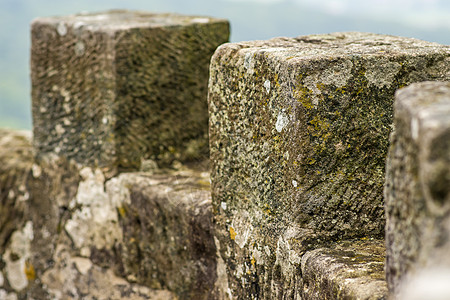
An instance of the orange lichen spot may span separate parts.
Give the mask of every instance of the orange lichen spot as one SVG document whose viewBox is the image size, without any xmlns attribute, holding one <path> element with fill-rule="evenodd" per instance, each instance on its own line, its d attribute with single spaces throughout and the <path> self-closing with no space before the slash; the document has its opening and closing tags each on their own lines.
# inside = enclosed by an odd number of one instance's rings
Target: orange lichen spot
<svg viewBox="0 0 450 300">
<path fill-rule="evenodd" d="M 256 261 L 254 257 L 252 255 L 251 264 L 254 266 L 256 262 Z"/>
<path fill-rule="evenodd" d="M 36 277 L 36 275 L 34 267 L 31 262 L 27 260 L 25 263 L 24 272 L 28 280 L 29 281 L 33 281 Z"/>
<path fill-rule="evenodd" d="M 230 231 L 230 238 L 233 240 L 235 240 L 235 238 L 237 234 L 233 227 L 230 226 L 229 233 Z"/>
</svg>

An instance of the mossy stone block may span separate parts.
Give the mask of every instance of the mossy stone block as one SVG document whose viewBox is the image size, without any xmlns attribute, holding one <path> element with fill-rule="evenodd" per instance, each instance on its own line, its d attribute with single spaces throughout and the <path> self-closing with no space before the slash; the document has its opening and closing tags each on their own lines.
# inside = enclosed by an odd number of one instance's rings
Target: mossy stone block
<svg viewBox="0 0 450 300">
<path fill-rule="evenodd" d="M 443 79 L 450 80 L 450 47 L 413 39 L 365 33 L 336 33 L 226 44 L 219 47 L 212 58 L 209 89 L 210 145 L 212 168 L 212 197 L 217 229 L 216 234 L 220 242 L 222 257 L 226 262 L 230 289 L 234 295 L 252 295 L 263 298 L 295 298 L 295 287 L 301 276 L 299 265 L 304 252 L 336 240 L 350 238 L 383 237 L 385 220 L 383 202 L 384 170 L 393 116 L 393 103 L 395 90 L 416 81 Z"/>
<path fill-rule="evenodd" d="M 387 255 L 386 274 L 390 290 L 393 294 L 397 294 L 402 286 L 417 275 L 419 271 L 429 268 L 450 269 L 450 244 L 449 240 L 450 232 L 449 226 L 450 222 L 450 82 L 424 82 L 410 85 L 396 94 L 394 122 L 394 130 L 390 140 L 390 146 L 386 170 L 385 200 L 386 210 L 386 247 Z"/>
<path fill-rule="evenodd" d="M 35 147 L 38 155 L 52 153 L 72 159 L 84 165 L 100 167 L 110 176 L 123 170 L 138 170 L 142 159 L 155 159 L 163 165 L 176 159 L 180 161 L 194 160 L 208 154 L 207 133 L 208 129 L 207 90 L 209 61 L 217 46 L 229 40 L 229 23 L 225 20 L 206 17 L 195 17 L 171 14 L 159 14 L 118 10 L 92 14 L 82 14 L 59 17 L 39 18 L 32 22 L 31 73 Z"/>
</svg>

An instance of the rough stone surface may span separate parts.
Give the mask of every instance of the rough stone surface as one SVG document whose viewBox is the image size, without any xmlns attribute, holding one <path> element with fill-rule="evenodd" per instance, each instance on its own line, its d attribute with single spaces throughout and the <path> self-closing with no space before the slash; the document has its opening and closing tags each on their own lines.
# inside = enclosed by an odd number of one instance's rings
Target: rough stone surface
<svg viewBox="0 0 450 300">
<path fill-rule="evenodd" d="M 294 38 L 286 38 L 221 45 L 213 56 L 210 71 L 209 98 L 213 204 L 222 259 L 226 262 L 229 287 L 232 295 L 239 297 L 281 298 L 290 296 L 301 277 L 300 266 L 302 254 L 336 239 L 370 236 L 382 237 L 384 233 L 383 191 L 385 162 L 392 119 L 394 93 L 396 89 L 416 81 L 450 78 L 450 47 L 406 38 L 360 33 L 338 33 L 328 35 L 316 35 Z"/>
<path fill-rule="evenodd" d="M 430 268 L 447 269 L 447 274 L 450 267 L 450 245 L 449 241 L 450 233 L 450 83 L 434 82 L 425 82 L 412 85 L 399 91 L 396 95 L 394 126 L 386 169 L 386 182 L 385 191 L 387 224 L 386 231 L 387 264 L 386 269 L 389 288 L 393 294 L 397 294 L 403 282 L 407 283 L 411 279 L 420 275 L 419 271 Z M 429 285 L 430 288 L 436 285 Z"/>
<path fill-rule="evenodd" d="M 110 11 L 102 13 L 35 19 L 32 24 L 31 72 L 32 82 L 32 105 L 34 125 L 35 147 L 39 155 L 54 153 L 94 168 L 100 167 L 108 179 L 119 171 L 128 170 L 138 170 L 142 159 L 151 158 L 164 165 L 174 160 L 189 161 L 208 154 L 207 129 L 208 118 L 206 98 L 207 94 L 208 69 L 210 58 L 217 46 L 229 40 L 229 26 L 226 20 L 203 17 L 191 17 L 172 14 L 158 14 L 124 11 Z"/>
<path fill-rule="evenodd" d="M 384 271 L 384 261 L 385 257 L 383 240 L 368 240 L 364 241 L 351 241 L 338 243 L 331 248 L 321 248 L 307 252 L 302 258 L 302 262 L 301 266 L 303 285 L 300 285 L 300 290 L 298 293 L 303 297 L 296 297 L 299 299 L 315 299 L 320 300 L 331 299 L 384 299 L 387 295 L 387 288 Z"/>
<path fill-rule="evenodd" d="M 148 299 L 153 300 L 168 300 L 177 299 L 176 295 L 166 290 L 154 290 L 144 286 L 127 282 L 126 280 L 115 275 L 111 269 L 103 268 L 92 263 L 91 259 L 71 255 L 70 250 L 63 246 L 59 246 L 56 253 L 55 265 L 43 274 L 41 280 L 48 292 L 48 299 L 96 299 L 101 300 L 117 299 L 144 300 Z"/>
</svg>

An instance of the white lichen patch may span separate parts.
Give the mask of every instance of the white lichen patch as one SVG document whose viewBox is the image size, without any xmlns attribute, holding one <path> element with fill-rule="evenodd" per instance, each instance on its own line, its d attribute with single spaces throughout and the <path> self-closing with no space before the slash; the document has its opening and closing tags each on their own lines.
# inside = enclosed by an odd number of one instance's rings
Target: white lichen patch
<svg viewBox="0 0 450 300">
<path fill-rule="evenodd" d="M 211 21 L 207 18 L 193 18 L 192 21 L 193 23 L 197 23 L 204 24 L 208 23 Z"/>
<path fill-rule="evenodd" d="M 8 293 L 6 290 L 0 289 L 0 299 L 5 300 L 18 300 L 17 294 L 15 293 Z"/>
<path fill-rule="evenodd" d="M 81 257 L 76 257 L 72 259 L 77 269 L 82 275 L 86 275 L 93 265 L 90 259 Z"/>
<path fill-rule="evenodd" d="M 383 58 L 377 58 L 376 63 L 370 64 L 367 66 L 365 75 L 368 81 L 369 85 L 375 86 L 379 88 L 387 87 L 389 88 L 394 81 L 395 77 L 401 68 L 400 64 L 396 62 L 392 62 L 387 59 Z"/>
<path fill-rule="evenodd" d="M 246 211 L 242 211 L 233 221 L 231 226 L 235 232 L 236 233 L 234 239 L 237 245 L 241 248 L 243 248 L 247 243 L 252 233 L 254 228 L 251 223 L 251 219 L 249 213 Z"/>
<path fill-rule="evenodd" d="M 292 180 L 292 184 L 295 188 L 296 187 L 298 186 L 298 182 L 296 180 Z"/>
<path fill-rule="evenodd" d="M 266 258 L 269 259 L 270 251 L 270 249 L 268 254 L 266 249 L 261 250 L 255 247 L 254 249 L 253 247 L 252 253 L 254 261 L 255 264 L 260 265 L 265 265 L 266 263 Z M 265 247 L 267 247 L 266 245 Z"/>
<path fill-rule="evenodd" d="M 85 46 L 83 42 L 80 41 L 76 43 L 74 49 L 75 55 L 80 56 L 82 56 L 85 52 Z"/>
<path fill-rule="evenodd" d="M 61 36 L 65 36 L 67 33 L 67 27 L 65 23 L 64 22 L 60 22 L 59 24 L 58 22 L 57 29 L 56 27 L 57 33 Z"/>
<path fill-rule="evenodd" d="M 105 191 L 104 184 L 105 179 L 101 171 L 97 169 L 93 172 L 90 168 L 85 168 L 80 171 L 80 175 L 83 179 L 80 183 L 78 189 L 78 193 L 70 205 L 71 208 L 78 207 L 74 212 L 69 220 L 65 223 L 65 230 L 71 238 L 76 248 L 90 247 L 93 246 L 99 249 L 112 247 L 115 241 L 120 240 L 122 235 L 121 228 L 118 223 L 117 206 L 108 196 Z"/>
<path fill-rule="evenodd" d="M 277 118 L 276 125 L 275 123 L 275 127 L 278 132 L 282 132 L 282 131 L 289 123 L 289 119 L 287 115 L 283 112 L 280 112 Z"/>
<path fill-rule="evenodd" d="M 264 88 L 265 88 L 267 93 L 268 93 L 270 92 L 271 84 L 269 80 L 265 80 L 264 84 Z"/>
<path fill-rule="evenodd" d="M 317 95 L 321 93 L 317 85 L 319 84 L 328 85 L 333 85 L 340 88 L 346 85 L 352 76 L 351 72 L 353 64 L 350 60 L 346 60 L 338 63 L 333 64 L 328 68 L 312 74 L 306 77 L 304 81 L 304 85 L 313 92 L 313 94 Z"/>
<path fill-rule="evenodd" d="M 301 262 L 301 256 L 296 251 L 291 249 L 289 242 L 289 237 L 293 235 L 293 232 L 288 232 L 279 237 L 277 244 L 275 265 L 279 265 L 282 273 L 286 278 L 292 278 L 293 274 L 294 274 L 296 269 Z"/>
<path fill-rule="evenodd" d="M 231 291 L 229 287 L 228 279 L 225 261 L 222 258 L 220 252 L 220 244 L 219 240 L 215 237 L 214 236 L 214 241 L 216 246 L 217 252 L 217 266 L 216 270 L 217 274 L 217 279 L 215 283 L 215 287 L 220 296 L 219 298 L 221 299 L 225 299 L 227 298 L 232 299 L 231 295 Z"/>
<path fill-rule="evenodd" d="M 73 26 L 74 31 L 79 34 L 81 30 L 85 25 L 86 27 L 86 23 L 81 21 L 78 21 L 74 23 Z"/>
<path fill-rule="evenodd" d="M 254 62 L 253 57 L 254 53 L 250 52 L 247 52 L 244 57 L 244 68 L 246 69 L 248 74 L 253 74 L 254 72 Z"/>
<path fill-rule="evenodd" d="M 11 235 L 11 243 L 5 252 L 3 257 L 5 264 L 6 277 L 11 287 L 16 291 L 20 291 L 27 287 L 28 283 L 28 279 L 26 273 L 26 261 L 31 257 L 30 244 L 34 237 L 33 230 L 33 225 L 31 221 L 28 221 L 22 230 L 16 231 Z"/>
<path fill-rule="evenodd" d="M 55 131 L 58 136 L 59 136 L 63 135 L 65 131 L 62 125 L 61 124 L 57 124 L 55 127 Z"/>
<path fill-rule="evenodd" d="M 223 210 L 226 210 L 227 208 L 227 203 L 225 202 L 221 202 L 221 206 Z"/>
</svg>

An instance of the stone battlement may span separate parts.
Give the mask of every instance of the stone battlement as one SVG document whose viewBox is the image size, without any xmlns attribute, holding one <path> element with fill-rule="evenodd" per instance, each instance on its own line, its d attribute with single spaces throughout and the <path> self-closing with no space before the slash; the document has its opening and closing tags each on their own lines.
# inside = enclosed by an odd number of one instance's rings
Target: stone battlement
<svg viewBox="0 0 450 300">
<path fill-rule="evenodd" d="M 428 274 L 450 274 L 448 233 L 450 105 L 450 47 L 413 39 L 355 32 L 305 36 L 228 44 L 228 21 L 213 18 L 121 11 L 37 19 L 32 24 L 31 75 L 32 79 L 33 137 L 23 132 L 0 130 L 0 299 L 298 299 L 412 299 L 437 292 L 421 288 Z"/>
</svg>

